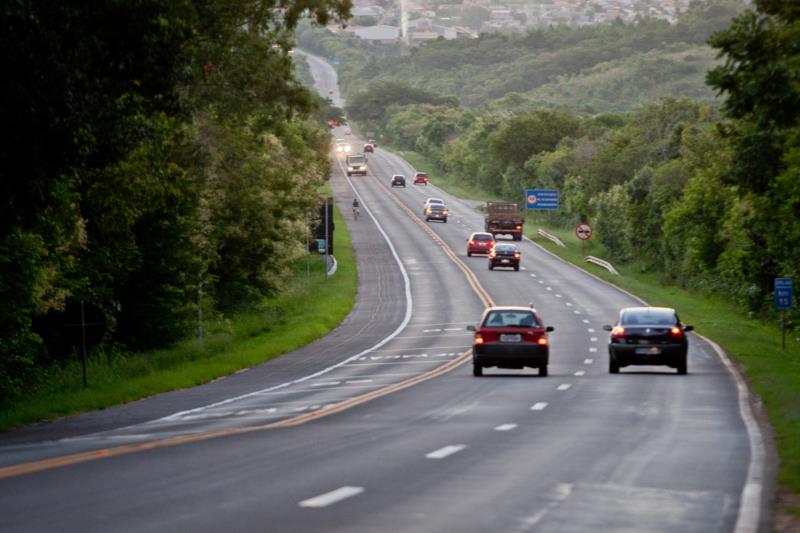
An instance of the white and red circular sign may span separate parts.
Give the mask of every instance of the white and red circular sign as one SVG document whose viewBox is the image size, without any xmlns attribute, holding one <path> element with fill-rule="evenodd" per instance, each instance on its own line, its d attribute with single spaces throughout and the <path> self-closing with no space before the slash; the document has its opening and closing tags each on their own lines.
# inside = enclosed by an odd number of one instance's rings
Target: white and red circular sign
<svg viewBox="0 0 800 533">
<path fill-rule="evenodd" d="M 530 205 L 535 205 L 538 201 L 537 195 L 535 194 L 529 194 L 527 197 L 527 203 Z"/>
<path fill-rule="evenodd" d="M 577 226 L 575 230 L 576 235 L 579 239 L 583 240 L 587 240 L 591 238 L 592 234 L 592 228 L 588 224 L 582 223 Z"/>
</svg>

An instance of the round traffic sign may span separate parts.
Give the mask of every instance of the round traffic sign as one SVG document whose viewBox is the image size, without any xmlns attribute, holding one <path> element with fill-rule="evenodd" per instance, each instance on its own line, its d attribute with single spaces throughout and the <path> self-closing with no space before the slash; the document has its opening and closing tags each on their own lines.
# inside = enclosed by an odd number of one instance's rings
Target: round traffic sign
<svg viewBox="0 0 800 533">
<path fill-rule="evenodd" d="M 534 205 L 537 203 L 538 199 L 536 194 L 529 194 L 527 197 L 527 203 L 530 205 Z"/>
<path fill-rule="evenodd" d="M 591 238 L 592 234 L 592 228 L 587 224 L 583 223 L 576 226 L 575 232 L 578 238 L 582 240 L 587 240 Z"/>
</svg>

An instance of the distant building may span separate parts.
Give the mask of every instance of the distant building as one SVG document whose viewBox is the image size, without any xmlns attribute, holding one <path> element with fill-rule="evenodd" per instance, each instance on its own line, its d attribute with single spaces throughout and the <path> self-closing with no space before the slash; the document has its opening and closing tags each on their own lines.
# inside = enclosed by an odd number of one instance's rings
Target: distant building
<svg viewBox="0 0 800 533">
<path fill-rule="evenodd" d="M 361 39 L 378 44 L 393 44 L 397 42 L 400 35 L 400 31 L 398 27 L 385 25 L 378 25 L 374 26 L 364 27 L 354 29 L 353 33 Z"/>
</svg>

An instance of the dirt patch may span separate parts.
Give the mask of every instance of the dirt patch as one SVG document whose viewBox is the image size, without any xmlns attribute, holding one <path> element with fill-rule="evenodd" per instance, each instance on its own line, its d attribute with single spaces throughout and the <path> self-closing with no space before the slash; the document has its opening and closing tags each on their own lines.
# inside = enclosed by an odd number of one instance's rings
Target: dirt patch
<svg viewBox="0 0 800 533">
<path fill-rule="evenodd" d="M 792 493 L 782 489 L 778 489 L 776 497 L 776 507 L 774 523 L 774 531 L 777 533 L 795 533 L 800 531 L 800 493 Z"/>
</svg>

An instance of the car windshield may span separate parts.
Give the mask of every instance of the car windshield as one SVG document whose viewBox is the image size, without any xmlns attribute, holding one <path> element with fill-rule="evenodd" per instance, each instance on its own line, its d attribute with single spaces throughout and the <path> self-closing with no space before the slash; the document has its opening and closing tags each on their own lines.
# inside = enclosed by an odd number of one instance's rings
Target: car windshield
<svg viewBox="0 0 800 533">
<path fill-rule="evenodd" d="M 483 324 L 484 327 L 536 327 L 540 326 L 534 314 L 528 311 L 491 311 L 487 316 Z"/>
<path fill-rule="evenodd" d="M 623 311 L 620 321 L 621 326 L 643 325 L 652 326 L 671 326 L 676 325 L 678 321 L 675 312 L 670 309 L 636 309 Z"/>
<path fill-rule="evenodd" d="M 350 156 L 347 161 L 351 164 L 360 164 L 364 163 L 365 159 L 363 156 Z"/>
<path fill-rule="evenodd" d="M 428 198 L 427 203 L 430 204 L 444 204 L 444 202 L 442 199 L 434 198 Z"/>
</svg>

